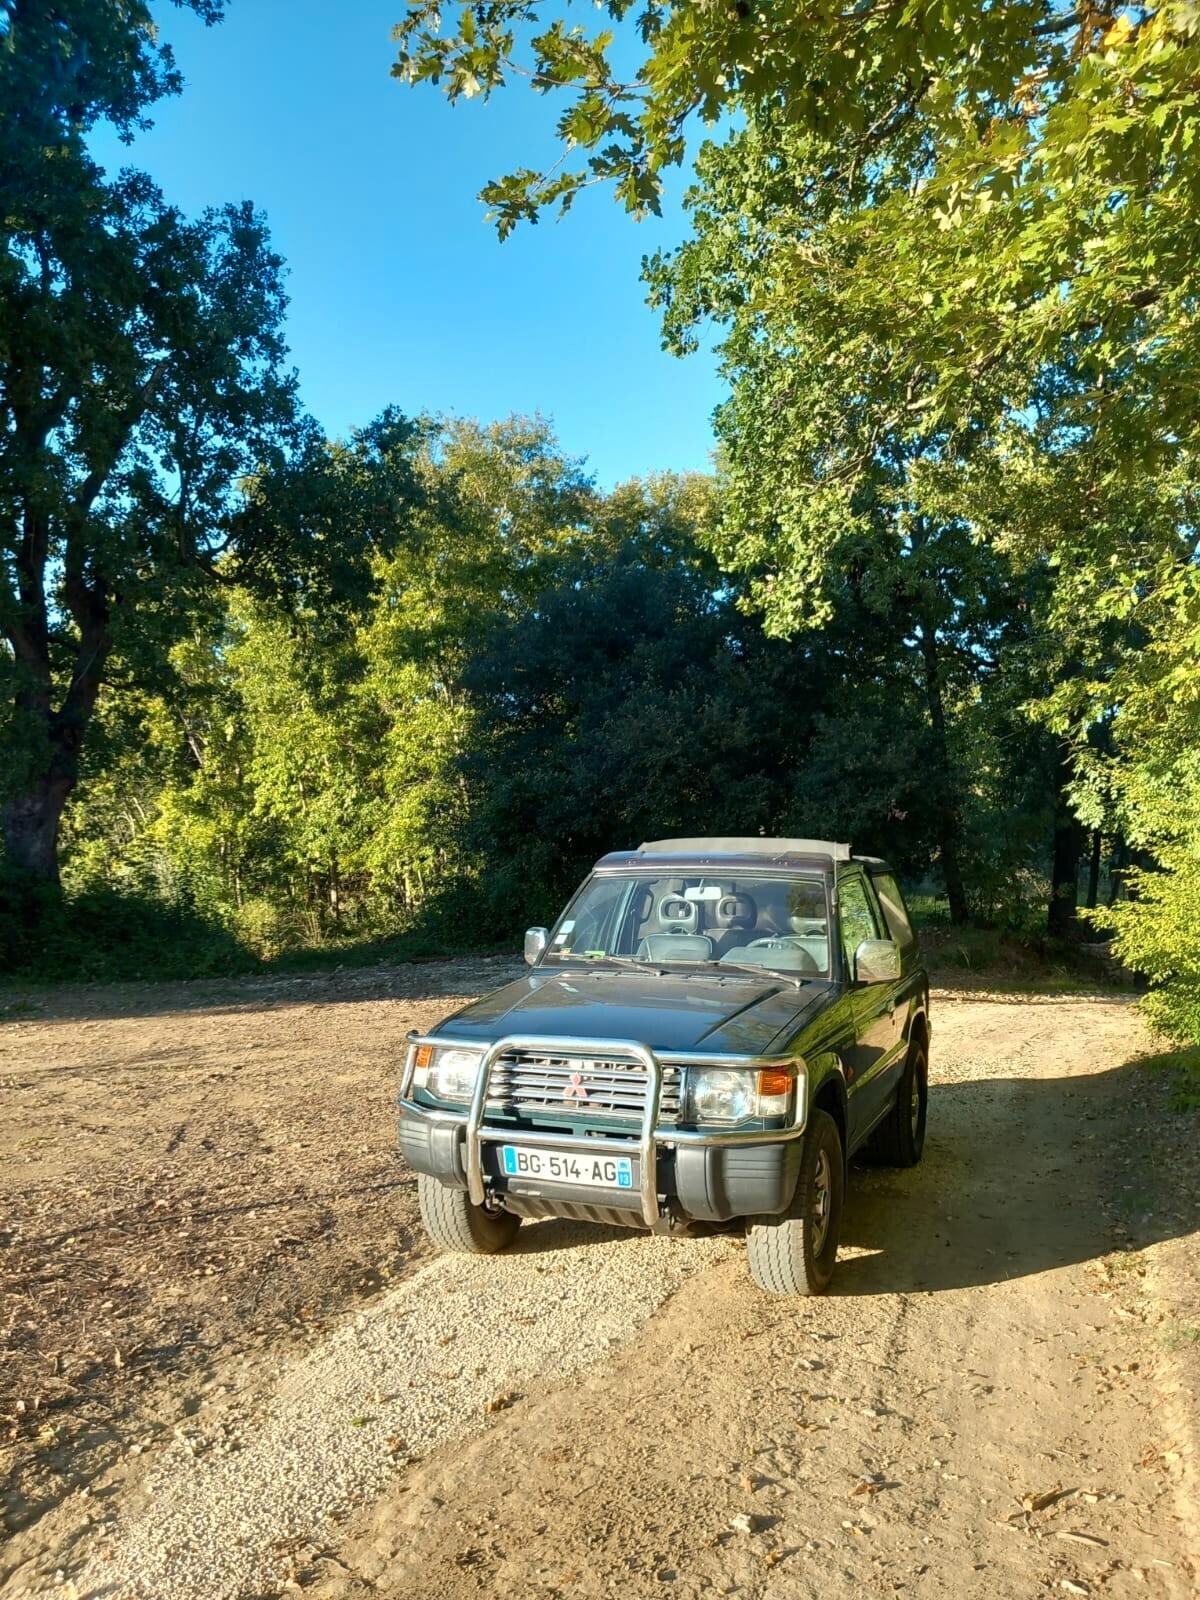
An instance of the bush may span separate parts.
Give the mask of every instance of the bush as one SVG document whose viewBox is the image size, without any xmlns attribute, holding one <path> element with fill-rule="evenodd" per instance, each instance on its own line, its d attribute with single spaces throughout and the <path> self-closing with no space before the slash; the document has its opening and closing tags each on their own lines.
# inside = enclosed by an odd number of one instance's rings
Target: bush
<svg viewBox="0 0 1200 1600">
<path fill-rule="evenodd" d="M 1200 1042 L 1200 838 L 1161 848 L 1161 871 L 1132 870 L 1126 880 L 1130 897 L 1103 911 L 1103 921 L 1115 929 L 1115 949 L 1121 960 L 1131 969 L 1144 975 L 1153 987 L 1140 1004 L 1152 1026 L 1167 1038 L 1190 1043 Z"/>
<path fill-rule="evenodd" d="M 302 914 L 297 914 L 289 904 L 281 905 L 263 896 L 256 896 L 247 899 L 229 914 L 234 935 L 247 949 L 263 960 L 271 961 L 290 951 L 305 947 L 311 942 L 311 930 Z"/>
<path fill-rule="evenodd" d="M 35 981 L 117 981 L 148 978 L 173 979 L 248 971 L 255 963 L 253 957 L 228 931 L 184 902 L 169 903 L 155 897 L 95 887 L 71 896 L 29 885 L 9 870 L 0 875 L 0 972 Z"/>
</svg>

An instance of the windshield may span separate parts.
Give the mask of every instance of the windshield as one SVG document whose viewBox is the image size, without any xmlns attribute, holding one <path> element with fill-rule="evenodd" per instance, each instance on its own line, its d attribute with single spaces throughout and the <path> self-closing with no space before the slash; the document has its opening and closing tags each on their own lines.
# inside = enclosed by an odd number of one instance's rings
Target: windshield
<svg viewBox="0 0 1200 1600">
<path fill-rule="evenodd" d="M 595 876 L 586 882 L 555 927 L 543 961 L 583 960 L 614 964 L 756 967 L 794 974 L 828 976 L 829 966 L 828 909 L 825 882 L 818 875 L 760 876 L 748 873 L 731 876 L 696 873 L 692 875 L 655 876 L 647 875 Z"/>
</svg>

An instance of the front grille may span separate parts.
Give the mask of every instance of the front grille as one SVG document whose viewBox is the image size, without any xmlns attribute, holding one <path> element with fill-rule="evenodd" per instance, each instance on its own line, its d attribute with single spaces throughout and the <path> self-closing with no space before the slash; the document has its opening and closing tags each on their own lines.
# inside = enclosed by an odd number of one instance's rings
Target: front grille
<svg viewBox="0 0 1200 1600">
<path fill-rule="evenodd" d="M 578 1058 L 524 1051 L 499 1058 L 493 1065 L 488 1094 L 488 1107 L 523 1116 L 551 1113 L 575 1117 L 598 1116 L 640 1122 L 645 1110 L 649 1079 L 641 1062 Z M 672 1122 L 678 1119 L 682 1076 L 678 1067 L 663 1066 L 659 1121 Z"/>
</svg>

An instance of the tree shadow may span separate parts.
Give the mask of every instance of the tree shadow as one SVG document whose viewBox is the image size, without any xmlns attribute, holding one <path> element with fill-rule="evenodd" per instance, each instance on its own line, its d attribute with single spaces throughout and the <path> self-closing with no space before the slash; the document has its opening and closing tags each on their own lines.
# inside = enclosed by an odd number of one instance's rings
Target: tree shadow
<svg viewBox="0 0 1200 1600">
<path fill-rule="evenodd" d="M 863 1295 L 902 1292 L 938 1292 L 991 1284 L 1051 1271 L 1200 1230 L 1200 1195 L 1166 1190 L 1154 1170 L 1152 1135 L 1131 1126 L 1131 1094 L 1144 1057 L 1102 1071 L 1054 1078 L 1007 1077 L 932 1084 L 925 1158 L 916 1168 L 900 1171 L 856 1166 L 851 1170 L 834 1293 Z"/>
<path fill-rule="evenodd" d="M 294 973 L 258 973 L 237 977 L 202 977 L 133 982 L 58 984 L 33 983 L 10 977 L 0 977 L 0 1025 L 39 1026 L 191 1014 L 221 1018 L 316 1005 L 388 1001 L 408 1003 L 443 1001 L 447 1012 L 522 975 L 526 970 L 518 954 L 497 955 L 486 951 L 384 965 Z"/>
</svg>

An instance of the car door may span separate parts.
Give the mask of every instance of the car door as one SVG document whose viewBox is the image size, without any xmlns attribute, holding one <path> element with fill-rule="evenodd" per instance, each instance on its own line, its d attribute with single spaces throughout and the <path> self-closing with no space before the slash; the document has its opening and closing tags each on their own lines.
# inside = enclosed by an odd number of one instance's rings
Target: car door
<svg viewBox="0 0 1200 1600">
<path fill-rule="evenodd" d="M 841 950 L 846 982 L 850 985 L 856 1038 L 846 1062 L 851 1118 L 851 1140 L 858 1143 L 882 1113 L 889 1093 L 896 1038 L 894 983 L 857 984 L 854 955 L 862 940 L 890 937 L 881 924 L 877 904 L 861 870 L 852 870 L 839 878 L 838 891 Z"/>
</svg>

